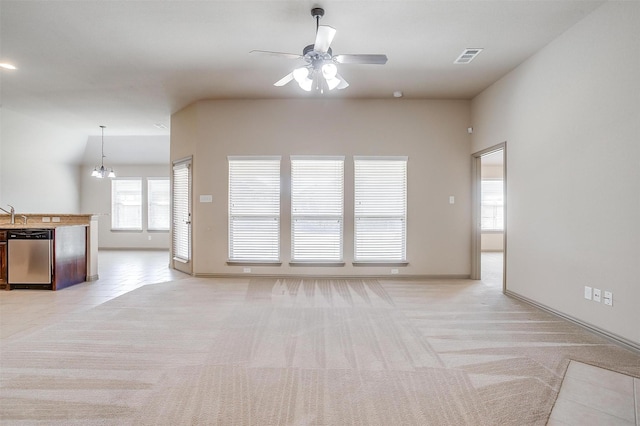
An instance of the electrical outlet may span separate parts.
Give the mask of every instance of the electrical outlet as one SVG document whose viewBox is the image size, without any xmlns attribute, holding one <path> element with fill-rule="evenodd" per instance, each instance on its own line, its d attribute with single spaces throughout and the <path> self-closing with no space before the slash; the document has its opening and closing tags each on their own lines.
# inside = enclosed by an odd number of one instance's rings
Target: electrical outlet
<svg viewBox="0 0 640 426">
<path fill-rule="evenodd" d="M 243 268 L 243 273 L 251 273 L 251 269 L 252 268 L 247 267 Z"/>
<path fill-rule="evenodd" d="M 399 270 L 398 272 L 398 269 L 391 269 L 391 274 L 398 274 Z"/>
<path fill-rule="evenodd" d="M 592 287 L 588 286 L 585 286 L 584 289 L 584 298 L 588 300 L 592 300 Z"/>
<path fill-rule="evenodd" d="M 612 292 L 608 291 L 605 291 L 604 294 L 604 304 L 608 306 L 612 306 L 612 302 L 613 300 L 612 296 Z"/>
<path fill-rule="evenodd" d="M 593 291 L 593 301 L 597 302 L 601 302 L 601 290 L 596 288 L 594 288 Z"/>
<path fill-rule="evenodd" d="M 150 234 L 148 237 L 149 242 L 150 241 L 152 240 L 152 236 Z"/>
</svg>

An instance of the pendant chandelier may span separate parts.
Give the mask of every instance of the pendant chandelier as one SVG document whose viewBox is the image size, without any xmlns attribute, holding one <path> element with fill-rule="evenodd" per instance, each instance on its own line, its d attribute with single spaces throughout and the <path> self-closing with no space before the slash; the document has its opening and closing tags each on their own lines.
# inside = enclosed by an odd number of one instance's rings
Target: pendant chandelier
<svg viewBox="0 0 640 426">
<path fill-rule="evenodd" d="M 116 176 L 112 167 L 108 172 L 104 165 L 104 157 L 105 159 L 104 150 L 104 130 L 106 126 L 102 125 L 100 126 L 102 133 L 102 139 L 101 160 L 101 164 L 100 169 L 96 166 L 90 176 L 100 179 L 107 177 L 110 178 L 115 178 Z"/>
</svg>

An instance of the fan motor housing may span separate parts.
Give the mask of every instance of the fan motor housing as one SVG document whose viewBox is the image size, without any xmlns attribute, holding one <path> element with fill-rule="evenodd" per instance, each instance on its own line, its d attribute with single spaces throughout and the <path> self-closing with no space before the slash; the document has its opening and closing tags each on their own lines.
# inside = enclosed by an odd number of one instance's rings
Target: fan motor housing
<svg viewBox="0 0 640 426">
<path fill-rule="evenodd" d="M 311 61 L 319 59 L 331 59 L 332 55 L 332 50 L 333 49 L 329 48 L 326 53 L 318 52 L 314 50 L 314 44 L 306 46 L 303 50 L 303 57 L 308 60 Z"/>
</svg>

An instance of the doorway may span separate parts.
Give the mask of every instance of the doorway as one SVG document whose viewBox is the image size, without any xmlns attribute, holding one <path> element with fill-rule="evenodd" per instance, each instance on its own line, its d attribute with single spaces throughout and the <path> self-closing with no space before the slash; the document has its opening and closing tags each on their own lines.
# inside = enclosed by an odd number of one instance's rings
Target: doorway
<svg viewBox="0 0 640 426">
<path fill-rule="evenodd" d="M 175 269 L 185 273 L 192 274 L 193 270 L 192 261 L 192 225 L 192 174 L 191 170 L 192 158 L 190 157 L 173 163 L 172 184 L 171 234 L 172 240 L 171 251 L 172 267 Z"/>
<path fill-rule="evenodd" d="M 472 263 L 471 278 L 491 282 L 501 282 L 502 292 L 506 292 L 507 237 L 506 214 L 507 175 L 506 170 L 506 142 L 472 154 L 472 192 L 473 196 L 472 229 Z"/>
</svg>

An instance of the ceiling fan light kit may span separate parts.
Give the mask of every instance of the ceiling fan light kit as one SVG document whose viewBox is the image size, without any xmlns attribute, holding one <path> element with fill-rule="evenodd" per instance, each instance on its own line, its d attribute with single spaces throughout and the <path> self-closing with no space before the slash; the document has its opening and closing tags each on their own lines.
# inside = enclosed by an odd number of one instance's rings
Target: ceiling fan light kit
<svg viewBox="0 0 640 426">
<path fill-rule="evenodd" d="M 335 29 L 329 26 L 319 26 L 319 20 L 324 14 L 324 8 L 313 8 L 310 13 L 316 20 L 316 38 L 314 44 L 305 46 L 302 55 L 287 53 L 254 50 L 249 53 L 265 54 L 283 57 L 290 59 L 302 59 L 307 63 L 295 69 L 274 84 L 276 86 L 283 86 L 294 80 L 298 83 L 299 87 L 307 92 L 316 91 L 323 93 L 325 89 L 331 91 L 335 89 L 340 90 L 347 88 L 349 84 L 338 72 L 337 64 L 371 64 L 384 65 L 387 61 L 386 55 L 380 54 L 343 54 L 334 56 L 330 46 L 336 33 Z"/>
</svg>

